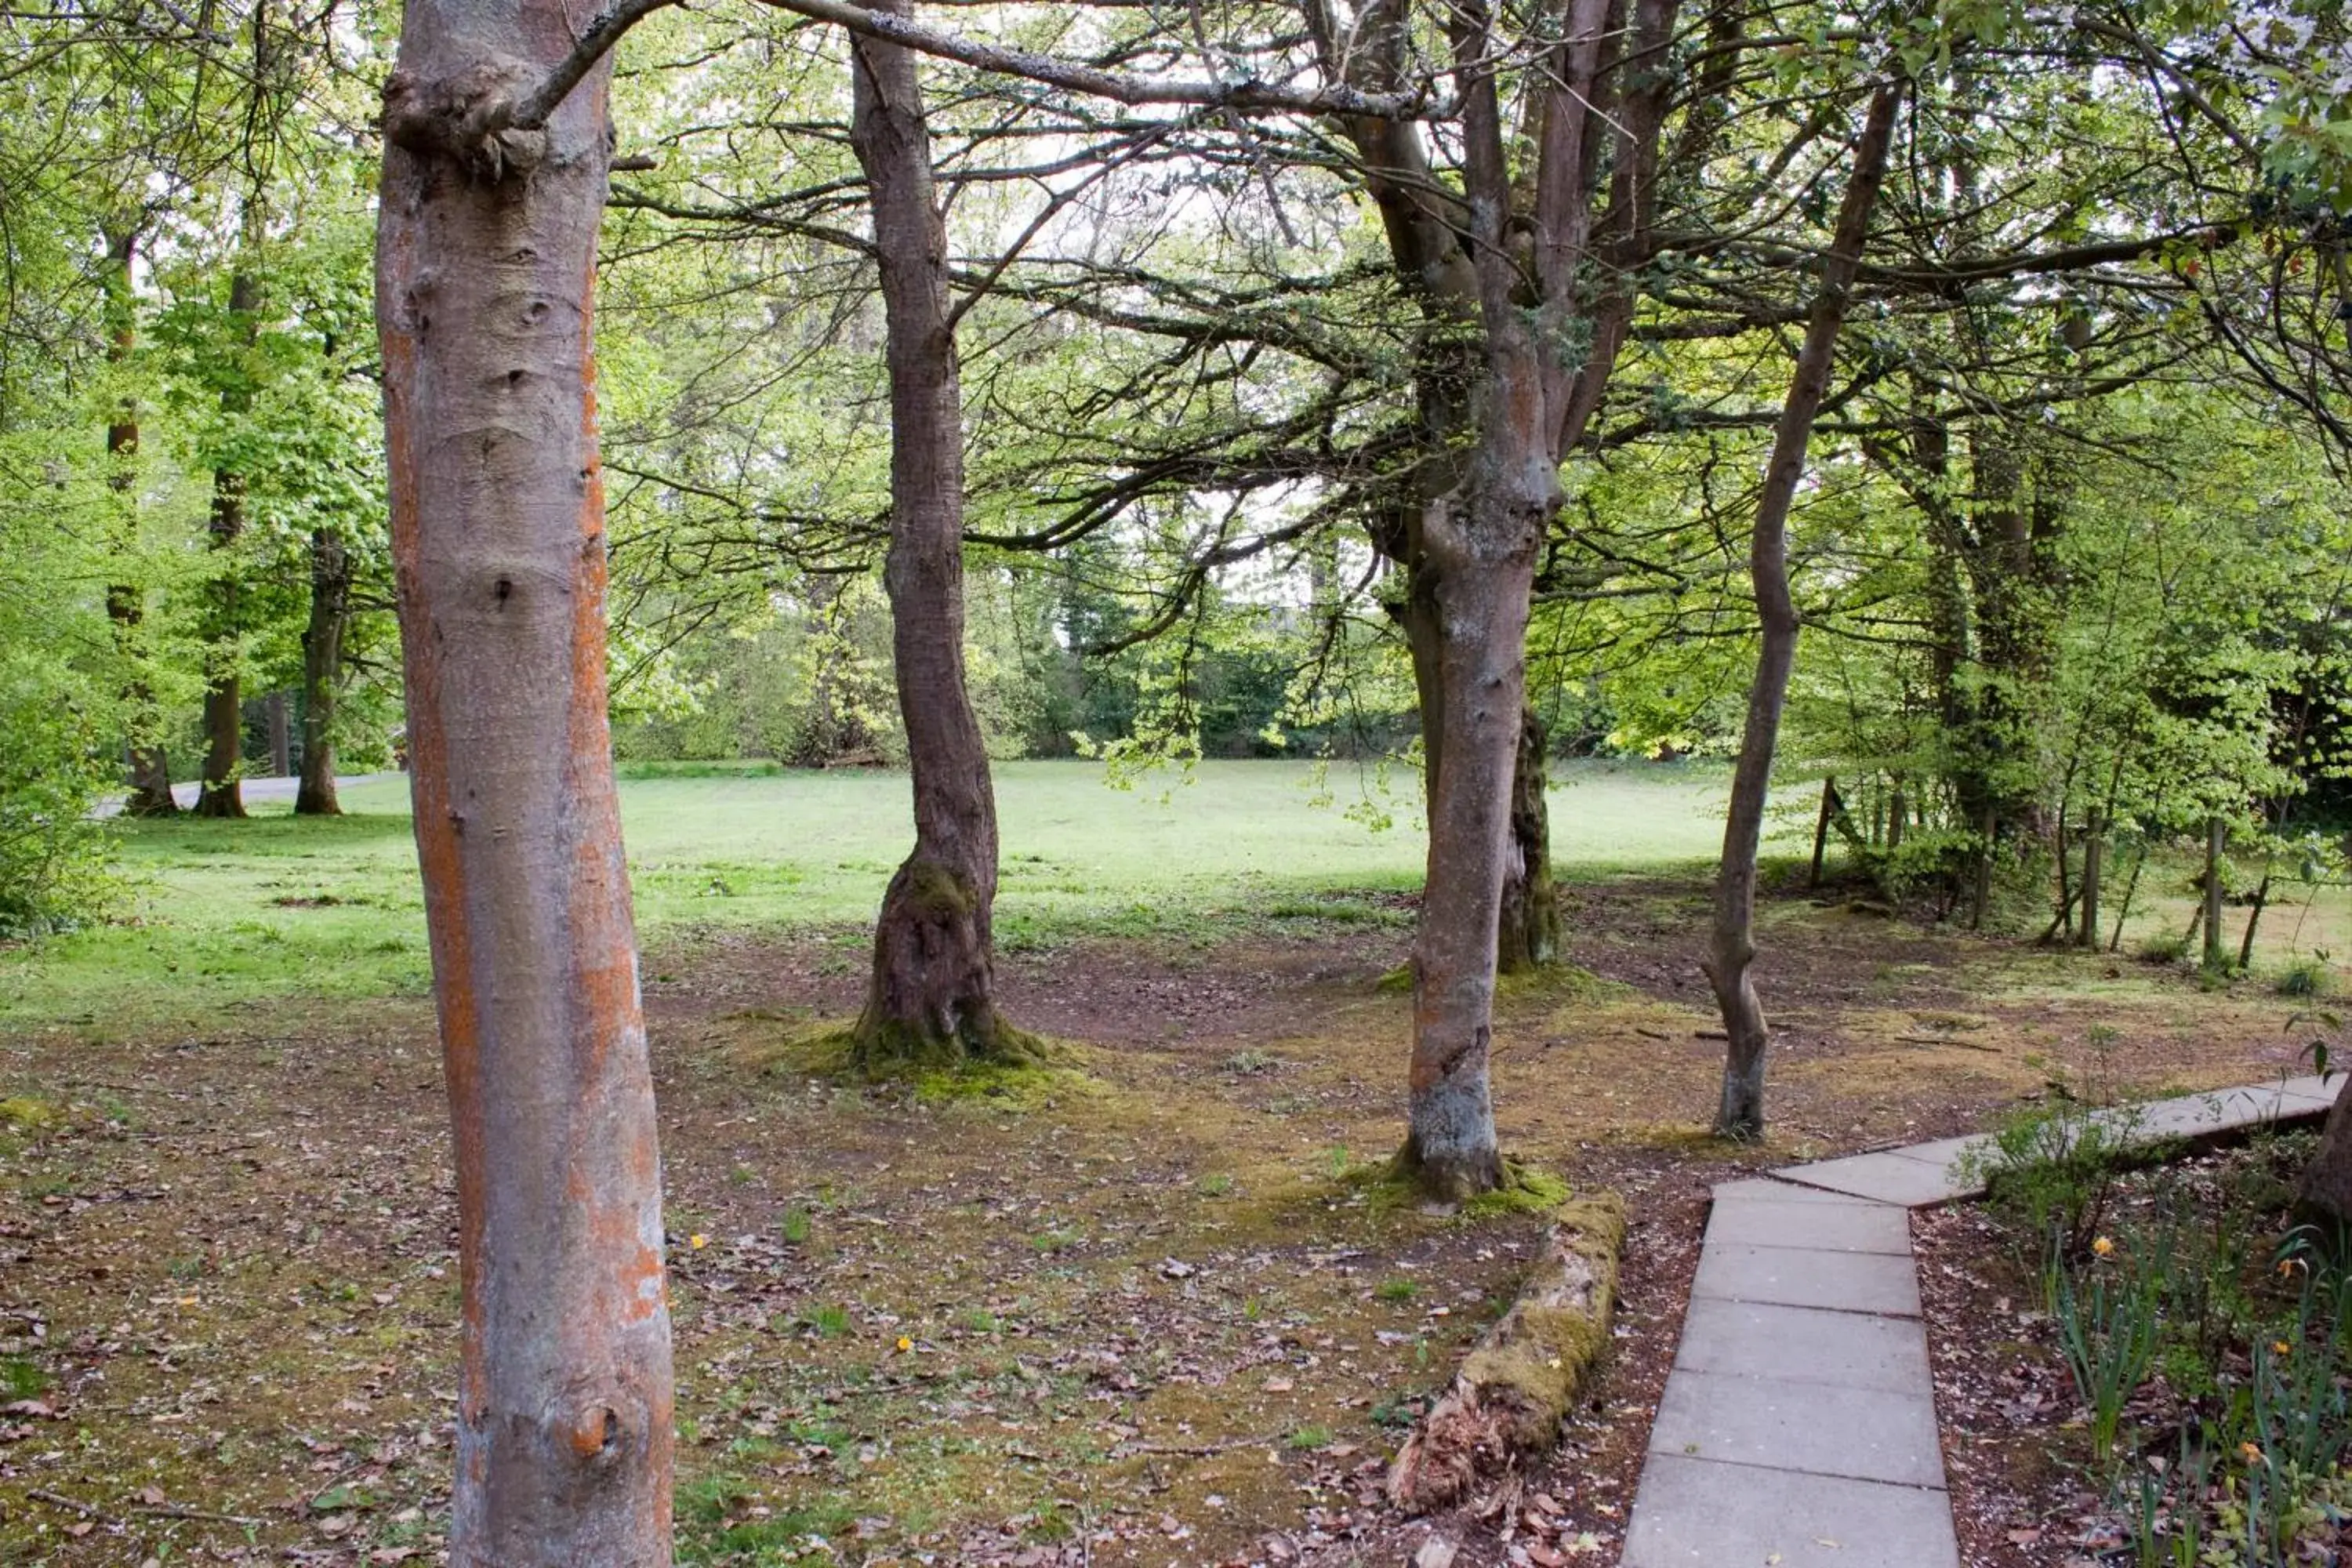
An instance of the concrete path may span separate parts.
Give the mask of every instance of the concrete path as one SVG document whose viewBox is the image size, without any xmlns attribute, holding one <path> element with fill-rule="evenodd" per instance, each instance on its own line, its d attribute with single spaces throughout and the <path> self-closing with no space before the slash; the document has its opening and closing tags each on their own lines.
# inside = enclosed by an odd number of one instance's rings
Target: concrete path
<svg viewBox="0 0 2352 1568">
<path fill-rule="evenodd" d="M 1958 1550 L 1946 1486 L 1907 1212 L 1983 1194 L 1990 1139 L 1954 1139 L 1776 1170 L 1768 1176 L 1717 1184 L 1678 1352 L 1656 1414 L 1621 1568 L 1958 1568 Z M 2335 1098 L 2332 1087 L 2310 1078 L 2170 1100 L 2098 1114 L 2130 1141 L 2216 1136 L 2252 1126 L 2323 1118 Z"/>
</svg>

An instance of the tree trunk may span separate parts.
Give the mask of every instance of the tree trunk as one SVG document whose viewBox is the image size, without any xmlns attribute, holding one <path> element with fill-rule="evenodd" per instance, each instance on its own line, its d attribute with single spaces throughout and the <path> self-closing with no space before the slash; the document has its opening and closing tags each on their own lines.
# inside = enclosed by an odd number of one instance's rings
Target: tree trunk
<svg viewBox="0 0 2352 1568">
<path fill-rule="evenodd" d="M 2049 931 L 2044 933 L 2043 943 L 2063 930 L 2067 939 L 2066 945 L 2072 945 L 2074 937 L 2073 923 L 2076 895 L 2072 880 L 2065 809 L 2063 799 L 2054 829 L 2055 852 L 2053 859 L 2058 898 L 2056 910 Z"/>
<path fill-rule="evenodd" d="M 198 799 L 194 815 L 209 818 L 242 818 L 247 815 L 241 799 L 242 710 L 239 675 L 233 663 L 235 655 L 215 644 L 203 709 L 206 745 Z M 215 585 L 226 614 L 234 615 L 235 584 L 225 583 Z M 219 526 L 222 499 L 216 491 L 215 502 L 215 531 Z"/>
<path fill-rule="evenodd" d="M 994 998 L 992 922 L 998 872 L 998 829 L 985 743 L 967 691 L 964 653 L 961 384 L 946 278 L 946 237 L 935 189 L 929 137 L 914 54 L 903 47 L 861 37 L 853 39 L 853 148 L 867 178 L 885 304 L 892 415 L 891 540 L 884 574 L 892 610 L 896 683 L 912 774 L 916 845 L 887 886 L 877 921 L 869 997 L 853 1033 L 853 1056 L 866 1071 L 911 1063 L 954 1065 L 1026 1053 L 1030 1042 L 999 1019 Z M 875 10 L 909 15 L 908 0 L 877 0 Z"/>
<path fill-rule="evenodd" d="M 1713 931 L 1706 969 L 1725 1022 L 1728 1044 L 1715 1129 L 1718 1136 L 1745 1140 L 1759 1138 L 1764 1127 L 1764 1078 L 1769 1030 L 1752 977 L 1757 861 L 1777 739 L 1801 628 L 1788 580 L 1786 523 L 1804 468 L 1811 428 L 1833 367 L 1836 343 L 1883 175 L 1903 86 L 1893 80 L 1875 89 L 1854 154 L 1853 170 L 1775 438 L 1759 499 L 1751 543 L 1750 564 L 1762 639 L 1727 808 L 1724 847 L 1717 883 Z"/>
<path fill-rule="evenodd" d="M 241 795 L 243 734 L 239 642 L 241 584 L 235 553 L 245 522 L 245 475 L 232 468 L 215 469 L 207 535 L 215 560 L 207 639 L 207 685 L 203 707 L 207 745 L 195 815 L 211 818 L 241 818 L 247 816 Z M 232 319 L 249 325 L 259 304 L 257 280 L 242 268 L 232 277 L 229 307 Z M 219 397 L 224 415 L 233 418 L 249 408 L 250 398 L 235 377 Z"/>
<path fill-rule="evenodd" d="M 2101 812 L 2095 808 L 2090 811 L 2086 824 L 2081 890 L 2081 908 L 2077 941 L 2082 947 L 2095 952 L 2100 944 L 2100 900 L 2106 846 L 2105 819 Z"/>
<path fill-rule="evenodd" d="M 2254 946 L 2260 922 L 2265 911 L 2273 879 L 2271 869 L 2266 867 L 2255 892 L 2242 937 L 2237 963 L 2241 971 L 2251 972 Z"/>
<path fill-rule="evenodd" d="M 1524 697 L 1524 637 L 1542 517 L 1473 490 L 1431 502 L 1433 511 L 1464 510 L 1430 526 L 1430 532 L 1461 536 L 1437 574 L 1436 599 L 1444 635 L 1439 652 L 1443 766 L 1436 772 L 1431 805 L 1427 872 L 1411 964 L 1414 1001 L 1408 1133 L 1398 1167 L 1436 1199 L 1456 1202 L 1500 1185 L 1504 1173 L 1493 1118 L 1489 1063 L 1500 902 L 1505 879 Z"/>
<path fill-rule="evenodd" d="M 2297 1208 L 2302 1217 L 2335 1226 L 2341 1234 L 2342 1228 L 2352 1225 L 2352 1075 L 2341 1074 L 2344 1081 L 2326 1121 L 2319 1149 L 2304 1173 L 2299 1185 Z"/>
<path fill-rule="evenodd" d="M 1538 545 L 1559 507 L 1559 467 L 1598 408 L 1633 314 L 1635 258 L 1647 244 L 1660 129 L 1675 73 L 1653 68 L 1675 33 L 1676 0 L 1581 0 L 1547 44 L 1523 112 L 1531 162 L 1525 183 L 1515 182 L 1495 63 L 1501 52 L 1486 0 L 1467 0 L 1445 13 L 1454 88 L 1461 100 L 1461 190 L 1434 176 L 1417 124 L 1358 116 L 1345 120 L 1400 282 L 1427 323 L 1414 370 L 1419 409 L 1413 464 L 1373 527 L 1375 546 L 1408 570 L 1407 616 L 1435 608 L 1426 642 L 1409 621 L 1432 758 L 1428 868 L 1412 962 L 1414 1011 L 1408 1136 L 1397 1166 L 1438 1199 L 1463 1198 L 1503 1181 L 1487 1074 L 1499 923 L 1525 687 L 1524 642 Z M 1422 68 L 1405 6 L 1375 0 L 1342 37 L 1332 7 L 1309 6 L 1305 19 L 1326 71 L 1353 84 L 1395 90 Z"/>
<path fill-rule="evenodd" d="M 600 62 L 536 129 L 508 129 L 522 94 L 570 51 L 575 16 L 556 0 L 407 0 L 396 68 L 386 87 L 376 299 L 383 351 L 392 534 L 404 656 L 414 811 L 455 1136 L 463 1332 L 449 1548 L 455 1568 L 668 1563 L 674 1396 L 656 1119 L 606 718 L 604 526 L 591 351 L 593 267 L 609 159 L 608 68 Z"/>
<path fill-rule="evenodd" d="M 1970 926 L 1972 930 L 1982 930 L 1990 908 L 1999 825 L 1997 809 L 1989 804 L 1981 808 L 1975 824 L 1978 840 L 1973 868 Z"/>
<path fill-rule="evenodd" d="M 2200 909 L 2204 931 L 2202 965 L 2209 972 L 2219 972 L 2224 963 L 2221 928 L 2223 890 L 2221 869 L 2227 835 L 2226 824 L 2218 815 L 2209 821 L 2203 898 Z"/>
<path fill-rule="evenodd" d="M 2119 952 L 2123 932 L 2135 898 L 2137 886 L 2147 859 L 2147 846 L 2143 840 L 2134 859 L 2122 900 L 2107 942 L 2107 950 L 2111 954 Z"/>
<path fill-rule="evenodd" d="M 1548 730 L 1532 702 L 1523 704 L 1511 796 L 1510 832 L 1499 910 L 1497 966 L 1499 973 L 1514 973 L 1550 964 L 1558 960 L 1562 929 L 1557 890 L 1549 858 L 1548 787 L 1549 782 Z"/>
<path fill-rule="evenodd" d="M 330 530 L 313 531 L 310 545 L 311 590 L 309 617 L 303 636 L 302 749 L 295 815 L 341 815 L 336 789 L 333 721 L 339 692 L 341 641 L 347 623 L 351 573 L 348 552 L 341 540 Z"/>
<path fill-rule="evenodd" d="M 106 589 L 105 601 L 118 652 L 134 669 L 122 689 L 134 726 L 142 727 L 152 721 L 152 695 L 135 671 L 143 656 L 138 645 L 144 610 L 144 590 L 133 584 L 113 584 Z M 106 236 L 110 263 L 105 282 L 109 324 L 108 362 L 119 368 L 129 360 L 136 342 L 131 275 L 137 240 L 136 231 L 127 228 Z M 135 464 L 141 437 L 136 405 L 126 396 L 107 428 L 108 488 L 116 498 L 123 549 L 135 547 L 137 503 Z M 163 747 L 135 731 L 127 744 L 129 790 L 121 812 L 128 817 L 163 817 L 176 815 L 179 809 L 172 792 L 167 758 Z"/>
<path fill-rule="evenodd" d="M 1518 973 L 1557 962 L 1562 934 L 1557 888 L 1549 862 L 1548 803 L 1549 733 L 1531 701 L 1524 705 L 1513 785 L 1510 842 L 1499 909 L 1497 961 L 1499 973 Z M 1404 629 L 1413 668 L 1423 737 L 1424 806 L 1433 814 L 1443 761 L 1445 700 L 1440 658 L 1444 636 L 1436 598 L 1439 573 L 1416 549 L 1403 546 L 1408 584 L 1405 599 L 1388 607 L 1391 616 Z"/>
<path fill-rule="evenodd" d="M 263 700 L 264 721 L 271 763 L 271 776 L 280 778 L 290 776 L 292 773 L 291 739 L 287 696 L 283 689 L 267 693 Z"/>
<path fill-rule="evenodd" d="M 1834 775 L 1824 777 L 1822 797 L 1813 838 L 1808 887 L 1818 889 L 1823 879 L 1827 840 L 1838 799 Z"/>
</svg>

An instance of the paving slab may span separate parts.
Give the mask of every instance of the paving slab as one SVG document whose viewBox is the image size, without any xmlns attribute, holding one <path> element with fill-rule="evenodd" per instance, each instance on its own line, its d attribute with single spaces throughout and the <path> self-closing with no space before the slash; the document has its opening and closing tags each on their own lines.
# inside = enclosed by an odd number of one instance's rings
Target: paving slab
<svg viewBox="0 0 2352 1568">
<path fill-rule="evenodd" d="M 2283 1080 L 2276 1086 L 2284 1094 L 2291 1098 L 2318 1100 L 2332 1106 L 2345 1089 L 2346 1074 L 2339 1070 L 2328 1076 L 2311 1075 Z"/>
<path fill-rule="evenodd" d="M 2319 1096 L 2293 1090 L 2278 1085 L 2253 1086 L 2156 1101 L 2102 1113 L 2124 1131 L 2151 1136 L 2189 1136 L 2237 1130 L 2279 1121 L 2299 1121 L 2325 1114 L 2330 1102 Z"/>
<path fill-rule="evenodd" d="M 1772 1173 L 1783 1179 L 1907 1207 L 1929 1205 L 1950 1201 L 1967 1184 L 1944 1165 L 1911 1158 L 1901 1152 L 1884 1152 L 1778 1169 Z"/>
<path fill-rule="evenodd" d="M 1712 1198 L 1717 1205 L 1744 1202 L 1794 1203 L 1850 1205 L 1871 1205 L 1877 1201 L 1769 1178 L 1752 1178 L 1717 1184 L 1711 1188 Z"/>
<path fill-rule="evenodd" d="M 1958 1552 L 1946 1493 L 1927 1489 L 1813 1475 L 1654 1453 L 1646 1463 L 1620 1568 L 1958 1568 Z"/>
<path fill-rule="evenodd" d="M 1903 1208 L 1874 1203 L 1823 1203 L 1743 1199 L 1714 1206 L 1706 1234 L 1708 1246 L 1718 1243 L 1910 1256 L 1908 1215 Z"/>
<path fill-rule="evenodd" d="M 1906 1210 L 1978 1194 L 1987 1137 L 1948 1139 L 1800 1166 L 1718 1184 L 1677 1354 L 1654 1425 L 1621 1568 L 1958 1568 Z M 2166 1100 L 2110 1116 L 2111 1123 L 2145 1137 L 2197 1136 L 2281 1121 L 2313 1121 L 2332 1108 L 2339 1084 L 2310 1077 Z"/>
<path fill-rule="evenodd" d="M 1816 1309 L 1694 1298 L 1687 1310 L 1674 1371 L 1769 1377 L 1782 1381 L 1904 1393 L 1932 1393 L 1923 1325 L 1916 1320 Z"/>
<path fill-rule="evenodd" d="M 1649 1451 L 1782 1470 L 1895 1483 L 1940 1490 L 1946 1486 L 1933 1397 L 1927 1393 L 1845 1388 L 1774 1379 L 1678 1371 L 1668 1381 L 1652 1430 Z"/>
<path fill-rule="evenodd" d="M 1888 1254 L 1759 1246 L 1712 1239 L 1704 1247 L 1693 1286 L 1694 1297 L 1910 1317 L 1920 1316 L 1920 1301 L 1915 1268 L 1908 1258 Z"/>
<path fill-rule="evenodd" d="M 1979 1163 L 1995 1155 L 1998 1146 L 1996 1138 L 1988 1134 L 1976 1134 L 1922 1142 L 1884 1152 L 1948 1169 L 1957 1165 Z"/>
</svg>

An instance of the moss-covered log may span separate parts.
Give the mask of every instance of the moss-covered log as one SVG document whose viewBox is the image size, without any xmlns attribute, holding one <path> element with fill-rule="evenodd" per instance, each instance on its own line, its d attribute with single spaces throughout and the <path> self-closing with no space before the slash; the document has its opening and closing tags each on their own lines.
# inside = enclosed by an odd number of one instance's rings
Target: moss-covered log
<svg viewBox="0 0 2352 1568">
<path fill-rule="evenodd" d="M 1451 1506 L 1469 1495 L 1483 1478 L 1505 1472 L 1525 1455 L 1549 1447 L 1609 1340 L 1625 1215 L 1621 1199 L 1612 1192 L 1572 1199 L 1559 1207 L 1534 1272 L 1513 1307 L 1475 1346 L 1447 1390 L 1418 1423 L 1391 1468 L 1387 1486 L 1391 1501 L 1411 1514 Z"/>
</svg>

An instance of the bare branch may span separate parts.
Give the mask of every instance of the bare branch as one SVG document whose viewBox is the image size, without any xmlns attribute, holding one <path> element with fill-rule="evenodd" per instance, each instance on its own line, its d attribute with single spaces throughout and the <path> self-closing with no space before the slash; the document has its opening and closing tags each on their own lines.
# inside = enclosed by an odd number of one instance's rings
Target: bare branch
<svg viewBox="0 0 2352 1568">
<path fill-rule="evenodd" d="M 998 46 L 843 0 L 761 0 L 772 6 L 902 47 L 982 69 L 1131 105 L 1192 105 L 1235 110 L 1355 116 L 1381 120 L 1412 120 L 1433 110 L 1426 92 L 1372 94 L 1343 85 L 1303 89 L 1246 78 L 1227 81 L 1143 77 L 1105 70 L 1050 55 Z"/>
</svg>

